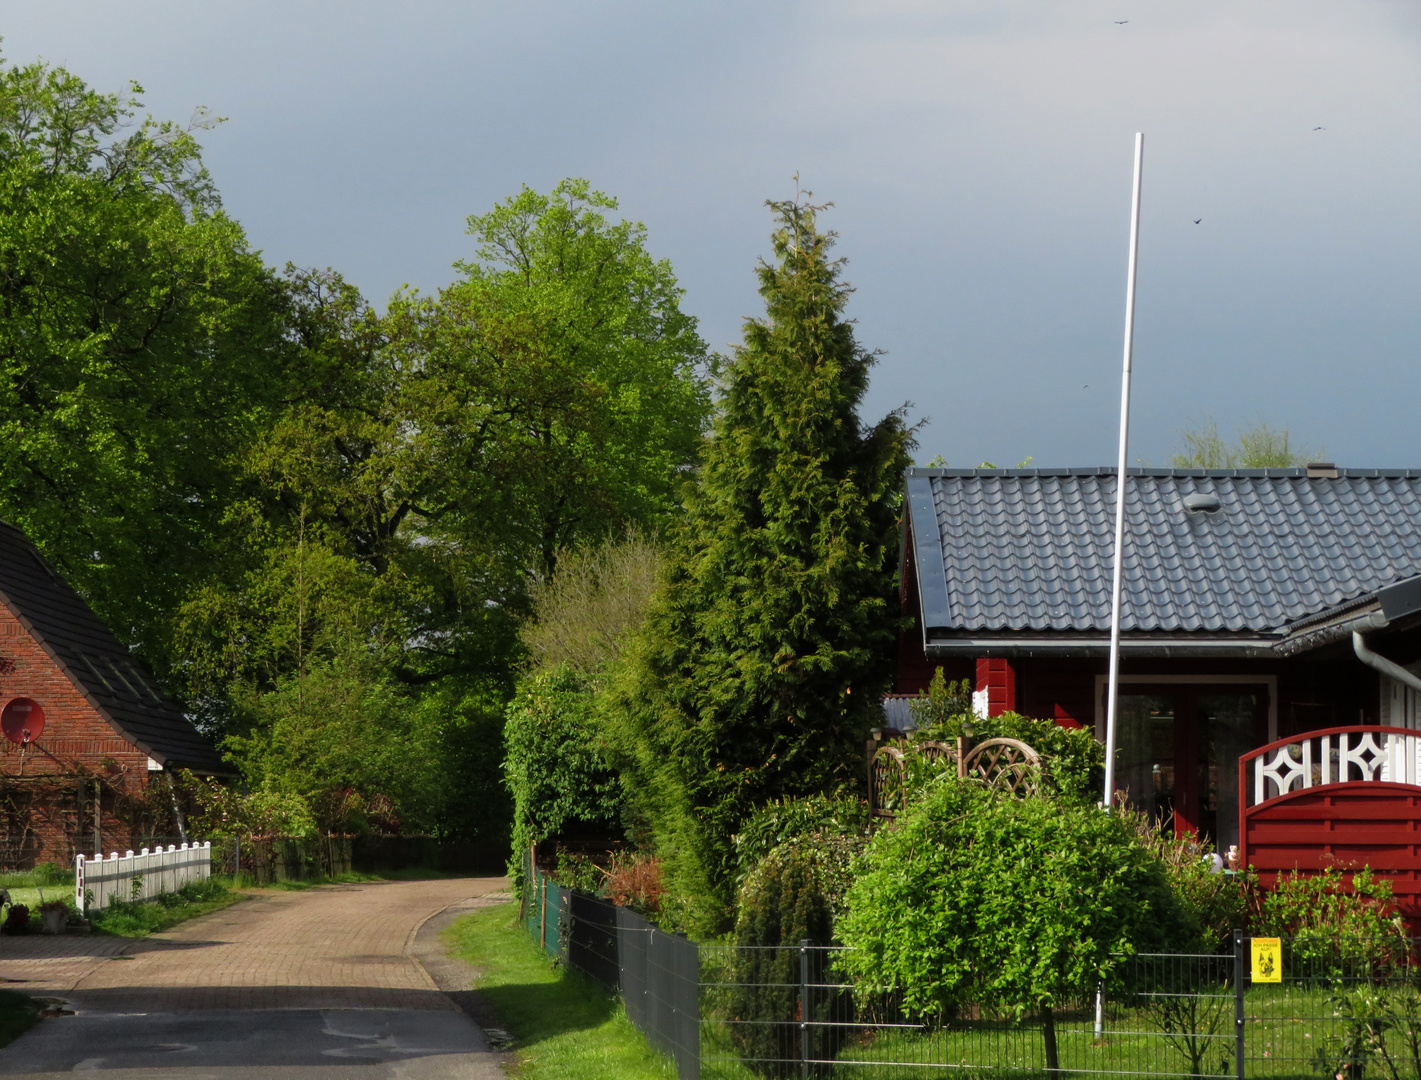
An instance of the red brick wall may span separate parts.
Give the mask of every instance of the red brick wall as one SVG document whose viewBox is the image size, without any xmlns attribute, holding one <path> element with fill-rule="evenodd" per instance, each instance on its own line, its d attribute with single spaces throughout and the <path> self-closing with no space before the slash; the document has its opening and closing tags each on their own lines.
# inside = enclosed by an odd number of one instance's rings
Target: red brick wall
<svg viewBox="0 0 1421 1080">
<path fill-rule="evenodd" d="M 23 864 L 41 861 L 69 862 L 77 851 L 93 855 L 93 806 L 94 778 L 102 778 L 103 797 L 100 839 L 106 851 L 125 850 L 132 844 L 131 829 L 113 814 L 120 794 L 139 794 L 148 782 L 147 755 L 122 738 L 86 699 L 7 608 L 0 606 L 0 706 L 14 697 L 32 697 L 45 711 L 45 726 L 39 738 L 25 749 L 0 737 L 0 861 Z M 87 780 L 81 793 L 80 778 Z"/>
</svg>

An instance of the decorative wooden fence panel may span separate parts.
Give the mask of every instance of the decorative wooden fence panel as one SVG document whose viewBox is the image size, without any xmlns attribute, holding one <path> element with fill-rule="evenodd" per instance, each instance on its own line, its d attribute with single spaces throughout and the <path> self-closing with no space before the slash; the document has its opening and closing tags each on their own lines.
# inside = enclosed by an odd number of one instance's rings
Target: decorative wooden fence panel
<svg viewBox="0 0 1421 1080">
<path fill-rule="evenodd" d="M 1254 867 L 1267 887 L 1283 872 L 1367 867 L 1393 881 L 1401 911 L 1411 920 L 1421 919 L 1421 739 L 1415 730 L 1378 726 L 1323 729 L 1269 744 L 1240 757 L 1240 863 Z"/>
</svg>

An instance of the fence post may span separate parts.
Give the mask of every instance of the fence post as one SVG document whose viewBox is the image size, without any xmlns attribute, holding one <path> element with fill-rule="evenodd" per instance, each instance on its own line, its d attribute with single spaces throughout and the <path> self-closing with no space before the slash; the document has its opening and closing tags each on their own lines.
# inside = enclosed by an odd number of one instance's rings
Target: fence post
<svg viewBox="0 0 1421 1080">
<path fill-rule="evenodd" d="M 1244 986 L 1245 964 L 1243 931 L 1235 928 L 1234 935 L 1235 1028 L 1236 1042 L 1235 1052 L 1237 1080 L 1245 1080 L 1245 1025 Z"/>
<path fill-rule="evenodd" d="M 808 939 L 800 939 L 800 987 L 799 1004 L 801 1035 L 801 1076 L 806 1080 L 810 1074 L 809 1019 L 809 955 L 808 948 L 810 943 Z"/>
</svg>

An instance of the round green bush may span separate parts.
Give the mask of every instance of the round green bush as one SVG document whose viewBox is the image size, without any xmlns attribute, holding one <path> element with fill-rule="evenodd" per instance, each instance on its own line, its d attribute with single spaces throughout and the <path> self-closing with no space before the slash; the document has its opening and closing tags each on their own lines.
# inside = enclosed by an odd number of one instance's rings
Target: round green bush
<svg viewBox="0 0 1421 1080">
<path fill-rule="evenodd" d="M 847 910 L 836 926 L 840 939 L 854 950 L 845 954 L 844 964 L 860 988 L 900 992 L 907 1008 L 927 1015 L 971 1002 L 1019 1016 L 1092 995 L 1102 979 L 1109 985 L 1120 956 L 1193 938 L 1198 933 L 1172 896 L 1161 861 L 1138 841 L 1129 823 L 1096 807 L 1039 798 L 1015 798 L 951 776 L 941 776 L 924 786 L 893 826 L 878 830 L 865 853 L 862 871 L 847 894 Z"/>
</svg>

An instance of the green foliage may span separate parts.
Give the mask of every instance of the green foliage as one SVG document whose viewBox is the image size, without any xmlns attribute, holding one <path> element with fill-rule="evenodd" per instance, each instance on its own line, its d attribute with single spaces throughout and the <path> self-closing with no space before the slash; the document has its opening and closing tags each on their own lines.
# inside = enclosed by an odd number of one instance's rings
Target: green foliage
<svg viewBox="0 0 1421 1080">
<path fill-rule="evenodd" d="M 317 825 L 310 806 L 299 794 L 263 788 L 243 793 L 238 786 L 212 778 L 200 778 L 186 771 L 168 775 L 171 790 L 188 808 L 188 823 L 193 832 L 215 840 L 235 838 L 309 837 L 316 833 Z"/>
<path fill-rule="evenodd" d="M 1340 989 L 1329 996 L 1328 1003 L 1339 1020 L 1340 1034 L 1329 1034 L 1316 1049 L 1313 1064 L 1319 1075 L 1347 1080 L 1363 1080 L 1371 1064 L 1380 1058 L 1385 1075 L 1398 1079 L 1405 1071 L 1421 1077 L 1421 999 L 1414 985 L 1391 986 L 1363 984 L 1351 989 Z"/>
<path fill-rule="evenodd" d="M 1314 451 L 1300 451 L 1294 448 L 1287 429 L 1276 429 L 1262 422 L 1238 431 L 1237 445 L 1227 444 L 1219 434 L 1216 422 L 1209 418 L 1199 429 L 1180 432 L 1183 449 L 1172 456 L 1172 465 L 1177 468 L 1275 468 L 1299 466 L 1320 459 L 1325 452 L 1320 448 Z"/>
<path fill-rule="evenodd" d="M 632 528 L 624 537 L 575 548 L 559 555 L 555 572 L 531 585 L 530 595 L 533 617 L 522 629 L 521 638 L 537 666 L 546 670 L 563 664 L 587 676 L 598 675 L 619 658 L 628 640 L 644 620 L 663 565 L 662 544 Z"/>
<path fill-rule="evenodd" d="M 503 717 L 524 652 L 517 633 L 532 593 L 555 586 L 560 555 L 633 528 L 652 536 L 671 507 L 681 472 L 693 463 L 709 410 L 708 357 L 668 265 L 649 256 L 642 226 L 606 219 L 616 202 L 571 179 L 545 195 L 527 190 L 468 223 L 478 257 L 459 266 L 461 279 L 432 298 L 400 292 L 382 316 L 336 274 L 288 270 L 285 281 L 294 372 L 287 401 L 240 460 L 244 498 L 225 512 L 222 569 L 190 592 L 177 620 L 181 667 L 193 703 L 210 728 L 226 735 L 252 781 L 276 785 L 287 747 L 297 751 L 292 777 L 278 783 L 308 799 L 323 828 L 346 812 L 444 836 L 487 841 L 507 838 L 511 808 L 497 779 Z M 601 581 L 605 614 L 619 615 L 621 570 L 647 575 L 612 558 Z M 343 710 L 327 740 L 306 701 Z M 383 732 L 392 754 L 359 731 L 361 723 Z M 655 560 L 645 541 L 628 541 L 646 564 Z"/>
<path fill-rule="evenodd" d="M 510 863 L 510 874 L 521 877 L 523 857 L 532 845 L 571 830 L 595 830 L 612 837 L 620 830 L 621 789 L 617 773 L 610 766 L 593 717 L 591 687 L 585 678 L 568 668 L 562 667 L 524 679 L 508 709 L 505 737 L 504 774 L 514 802 L 514 857 Z"/>
<path fill-rule="evenodd" d="M 251 715 L 250 734 L 228 736 L 226 747 L 258 792 L 297 801 L 308 808 L 322 834 L 399 830 L 405 823 L 428 827 L 434 806 L 439 764 L 434 732 L 414 723 L 403 691 L 381 672 L 353 664 L 319 663 L 282 678 L 269 693 L 253 695 L 237 703 Z"/>
<path fill-rule="evenodd" d="M 1263 896 L 1251 929 L 1255 935 L 1284 937 L 1285 943 L 1284 963 L 1312 976 L 1369 973 L 1372 967 L 1407 955 L 1407 930 L 1394 902 L 1391 882 L 1363 868 L 1349 875 L 1331 866 L 1320 873 L 1287 873 L 1280 875 L 1274 889 Z"/>
<path fill-rule="evenodd" d="M 607 876 L 594 860 L 585 854 L 571 850 L 559 845 L 556 858 L 556 868 L 550 876 L 559 886 L 590 895 L 597 895 L 602 889 Z"/>
<path fill-rule="evenodd" d="M 137 646 L 162 674 L 168 670 L 168 621 L 186 591 L 214 569 L 219 559 L 221 519 L 241 492 L 236 462 L 279 405 L 293 351 L 284 336 L 288 306 L 284 290 L 249 247 L 240 227 L 224 214 L 193 132 L 213 122 L 199 114 L 189 128 L 137 118 L 139 86 L 122 95 L 97 93 L 68 71 L 43 64 L 0 65 L 0 416 L 0 516 L 22 528 L 124 641 Z"/>
<path fill-rule="evenodd" d="M 33 873 L 36 884 L 43 886 L 63 885 L 67 884 L 72 886 L 74 881 L 74 871 L 72 866 L 67 867 L 51 861 L 45 861 L 35 865 Z"/>
<path fill-rule="evenodd" d="M 144 937 L 200 915 L 229 906 L 244 899 L 243 895 L 232 891 L 216 877 L 189 882 L 176 892 L 163 894 L 149 901 L 139 902 L 112 901 L 102 909 L 93 913 L 90 920 L 95 932 L 114 936 Z"/>
<path fill-rule="evenodd" d="M 774 849 L 785 843 L 812 833 L 823 833 L 862 838 L 867 836 L 870 823 L 868 805 L 856 797 L 835 797 L 812 795 L 801 798 L 772 800 L 756 810 L 734 837 L 737 865 L 736 886 L 738 890 L 754 867 Z"/>
<path fill-rule="evenodd" d="M 928 690 L 909 702 L 909 707 L 915 726 L 928 737 L 955 737 L 962 732 L 962 725 L 967 722 L 975 723 L 978 718 L 974 713 L 972 684 L 968 679 L 946 681 L 943 667 L 937 666 Z"/>
<path fill-rule="evenodd" d="M 842 961 L 854 980 L 865 989 L 901 990 L 906 1008 L 927 1013 L 973 1002 L 1022 1014 L 1091 995 L 1100 981 L 1111 986 L 1120 958 L 1143 948 L 1170 945 L 1192 931 L 1172 899 L 1161 862 L 1139 844 L 1129 824 L 1097 807 L 1006 796 L 944 775 L 916 797 L 894 827 L 878 830 L 867 850 L 864 869 L 848 893 L 847 912 L 837 925 L 841 941 L 854 948 Z"/>
<path fill-rule="evenodd" d="M 964 681 L 948 683 L 940 666 L 936 671 L 927 693 L 909 703 L 917 728 L 915 738 L 953 742 L 971 724 L 974 744 L 990 738 L 1009 737 L 1027 743 L 1041 755 L 1046 767 L 1046 787 L 1065 801 L 1081 804 L 1098 802 L 1103 785 L 1104 749 L 1087 728 L 1067 728 L 1050 720 L 1029 718 L 1009 711 L 993 717 L 976 717 L 971 710 L 970 686 Z"/>
<path fill-rule="evenodd" d="M 742 1022 L 731 1028 L 731 1039 L 746 1063 L 766 1077 L 798 1075 L 801 1031 L 797 1022 L 802 940 L 817 946 L 832 945 L 834 923 L 852 879 L 852 863 L 864 848 L 865 836 L 831 831 L 803 834 L 774 848 L 753 866 L 739 889 L 734 937 L 736 970 L 725 1005 L 728 1014 Z M 837 1029 L 825 1029 L 814 1047 L 814 1056 L 832 1058 L 842 1039 Z M 838 1002 L 836 994 L 818 994 L 813 1019 L 823 1022 L 832 1019 Z M 823 951 L 810 954 L 811 981 L 827 982 L 828 968 Z"/>
<path fill-rule="evenodd" d="M 772 202 L 780 226 L 773 235 L 775 261 L 757 269 L 767 316 L 746 321 L 744 342 L 725 369 L 713 436 L 686 491 L 684 516 L 673 532 L 664 580 L 624 674 L 610 693 L 610 712 L 621 734 L 630 791 L 666 865 L 672 890 L 689 905 L 690 925 L 699 932 L 720 932 L 728 927 L 736 862 L 732 838 L 756 807 L 772 799 L 836 790 L 861 783 L 863 741 L 877 713 L 876 698 L 889 677 L 896 627 L 894 583 L 899 486 L 911 439 L 898 412 L 867 428 L 857 416 L 875 355 L 859 346 L 843 313 L 850 290 L 829 252 L 833 235 L 818 232 L 815 206 Z"/>
<path fill-rule="evenodd" d="M 1159 828 L 1146 813 L 1129 808 L 1117 807 L 1114 812 L 1132 828 L 1141 846 L 1152 853 L 1164 867 L 1172 894 L 1190 924 L 1198 926 L 1199 936 L 1196 942 L 1176 942 L 1181 951 L 1211 953 L 1227 946 L 1234 929 L 1245 926 L 1250 903 L 1256 892 L 1256 876 L 1249 874 L 1230 875 L 1214 872 L 1207 857 L 1213 849 L 1192 836 L 1179 837 Z"/>
<path fill-rule="evenodd" d="M 421 505 L 431 516 L 431 531 L 515 554 L 521 565 L 550 573 L 561 550 L 634 523 L 655 524 L 673 508 L 681 469 L 694 462 L 710 408 L 706 370 L 711 363 L 692 317 L 679 310 L 682 293 L 669 264 L 648 254 L 644 226 L 603 216 L 618 203 L 581 180 L 567 179 L 545 195 L 526 188 L 488 213 L 468 218 L 468 231 L 477 244 L 476 258 L 456 265 L 464 276 L 431 303 L 398 296 L 390 306 L 395 335 L 420 350 L 422 376 L 410 386 L 409 401 L 427 453 L 447 489 Z"/>
</svg>

